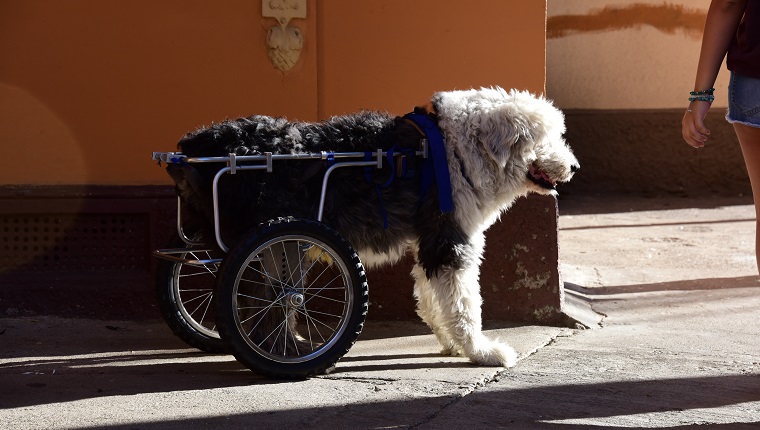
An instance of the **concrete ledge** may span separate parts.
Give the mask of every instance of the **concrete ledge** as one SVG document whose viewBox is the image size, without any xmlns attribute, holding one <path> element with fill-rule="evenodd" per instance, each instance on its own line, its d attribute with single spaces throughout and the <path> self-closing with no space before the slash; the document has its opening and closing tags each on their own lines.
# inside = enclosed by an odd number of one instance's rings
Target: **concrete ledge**
<svg viewBox="0 0 760 430">
<path fill-rule="evenodd" d="M 569 325 L 573 323 L 563 312 L 563 293 L 558 268 L 558 218 L 557 201 L 554 196 L 531 195 L 517 201 L 501 220 L 487 231 L 485 256 L 481 269 L 480 283 L 483 300 L 483 319 L 543 324 Z M 370 319 L 416 319 L 414 300 L 412 296 L 413 284 L 410 274 L 413 261 L 408 257 L 395 266 L 367 271 L 370 287 Z"/>
<path fill-rule="evenodd" d="M 157 316 L 153 294 L 155 260 L 149 256 L 151 251 L 164 246 L 174 229 L 176 201 L 172 186 L 125 187 L 0 187 L 0 222 L 21 226 L 11 239 L 21 244 L 27 254 L 21 257 L 12 246 L 0 246 L 0 260 L 8 262 L 0 273 L 0 315 L 9 312 L 17 314 L 34 313 L 102 318 L 151 318 Z M 558 270 L 558 223 L 557 200 L 552 196 L 532 195 L 517 201 L 509 212 L 487 232 L 485 258 L 481 267 L 480 281 L 483 298 L 483 319 L 566 326 L 572 323 L 563 312 L 564 297 Z M 410 273 L 412 262 L 408 257 L 396 265 L 368 272 L 371 304 L 369 318 L 377 320 L 417 320 Z M 38 224 L 49 222 L 69 225 L 57 231 L 58 237 L 35 230 Z M 131 225 L 121 233 L 110 226 L 121 214 L 129 214 Z M 67 243 L 65 251 L 55 244 Z M 123 264 L 125 259 L 132 259 L 132 264 Z M 104 222 L 109 223 L 104 229 L 99 225 Z"/>
</svg>

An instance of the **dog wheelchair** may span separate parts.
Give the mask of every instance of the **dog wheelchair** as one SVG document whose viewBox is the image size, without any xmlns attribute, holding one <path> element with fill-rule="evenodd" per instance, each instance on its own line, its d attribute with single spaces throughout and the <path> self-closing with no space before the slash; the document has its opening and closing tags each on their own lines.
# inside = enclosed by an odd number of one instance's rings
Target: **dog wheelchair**
<svg viewBox="0 0 760 430">
<path fill-rule="evenodd" d="M 361 260 L 352 246 L 333 229 L 322 222 L 326 193 L 331 174 L 338 168 L 361 167 L 382 169 L 385 159 L 392 159 L 395 155 L 378 149 L 370 158 L 366 152 L 332 152 L 289 154 L 266 153 L 259 155 L 190 158 L 178 152 L 154 152 L 152 159 L 160 163 L 179 164 L 209 163 L 219 166 L 212 184 L 214 246 L 199 241 L 196 235 L 187 233 L 183 227 L 183 202 L 178 196 L 176 228 L 178 238 L 173 248 L 154 250 L 153 255 L 161 259 L 157 273 L 157 295 L 161 314 L 175 335 L 191 346 L 213 353 L 228 352 L 249 369 L 267 376 L 279 378 L 300 378 L 330 372 L 356 341 L 363 327 L 368 307 L 368 284 Z M 313 219 L 282 217 L 268 221 L 248 231 L 230 247 L 223 241 L 220 225 L 219 187 L 222 176 L 255 171 L 272 172 L 282 160 L 311 160 L 328 163 L 322 182 L 318 211 Z M 427 139 L 422 139 L 420 148 L 413 153 L 415 157 L 428 158 Z"/>
</svg>

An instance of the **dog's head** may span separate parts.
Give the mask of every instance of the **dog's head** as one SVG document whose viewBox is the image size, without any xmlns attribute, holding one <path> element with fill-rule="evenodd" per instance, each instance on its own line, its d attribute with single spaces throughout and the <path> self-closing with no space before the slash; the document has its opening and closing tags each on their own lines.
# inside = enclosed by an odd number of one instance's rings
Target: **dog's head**
<svg viewBox="0 0 760 430">
<path fill-rule="evenodd" d="M 456 139 L 461 144 L 477 146 L 477 150 L 483 151 L 495 166 L 503 172 L 510 190 L 517 193 L 532 191 L 546 194 L 553 193 L 557 184 L 569 181 L 580 165 L 562 136 L 565 131 L 564 114 L 543 97 L 533 95 L 528 92 L 512 90 L 508 92 L 497 87 L 474 90 L 437 93 L 433 98 L 433 103 L 439 116 L 439 123 L 449 139 Z"/>
</svg>

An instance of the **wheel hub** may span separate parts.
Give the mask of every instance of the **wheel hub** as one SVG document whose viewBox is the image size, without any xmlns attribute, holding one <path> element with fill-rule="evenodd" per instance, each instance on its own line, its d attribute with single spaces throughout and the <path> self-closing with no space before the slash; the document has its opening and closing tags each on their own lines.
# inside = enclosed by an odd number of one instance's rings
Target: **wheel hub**
<svg viewBox="0 0 760 430">
<path fill-rule="evenodd" d="M 303 303 L 304 303 L 305 299 L 303 294 L 292 292 L 294 293 L 289 293 L 286 298 L 286 302 L 287 302 L 289 306 L 296 307 L 302 307 Z"/>
</svg>

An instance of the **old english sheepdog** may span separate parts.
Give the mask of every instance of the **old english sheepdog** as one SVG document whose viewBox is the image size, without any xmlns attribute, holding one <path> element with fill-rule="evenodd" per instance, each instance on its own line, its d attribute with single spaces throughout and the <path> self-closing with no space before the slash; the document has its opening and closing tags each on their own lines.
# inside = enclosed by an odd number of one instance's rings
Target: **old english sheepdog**
<svg viewBox="0 0 760 430">
<path fill-rule="evenodd" d="M 441 132 L 450 183 L 441 185 L 440 175 L 433 178 L 434 186 L 427 186 L 423 159 L 410 157 L 392 167 L 335 169 L 324 202 L 323 222 L 344 237 L 355 249 L 366 267 L 396 262 L 409 251 L 416 261 L 412 273 L 419 317 L 432 329 L 446 354 L 467 356 L 475 364 L 510 367 L 516 363 L 517 353 L 509 345 L 489 339 L 482 332 L 479 269 L 484 249 L 484 233 L 517 198 L 530 192 L 553 193 L 557 183 L 569 181 L 580 165 L 563 138 L 565 116 L 546 99 L 523 91 L 485 88 L 435 93 L 428 105 L 414 109 L 416 114 L 426 116 Z M 179 143 L 180 151 L 190 157 L 200 157 L 272 153 L 343 152 L 393 150 L 400 154 L 418 148 L 425 130 L 407 118 L 376 112 L 363 112 L 337 117 L 316 123 L 293 122 L 280 118 L 257 116 L 224 121 L 189 133 Z M 296 160 L 283 162 L 273 172 L 227 175 L 220 189 L 221 230 L 227 244 L 250 228 L 277 217 L 290 216 L 314 219 L 320 199 L 321 183 L 327 162 Z M 211 181 L 217 168 L 199 164 L 192 166 L 171 164 L 167 169 L 177 185 L 178 193 L 206 233 L 212 219 Z"/>
</svg>

